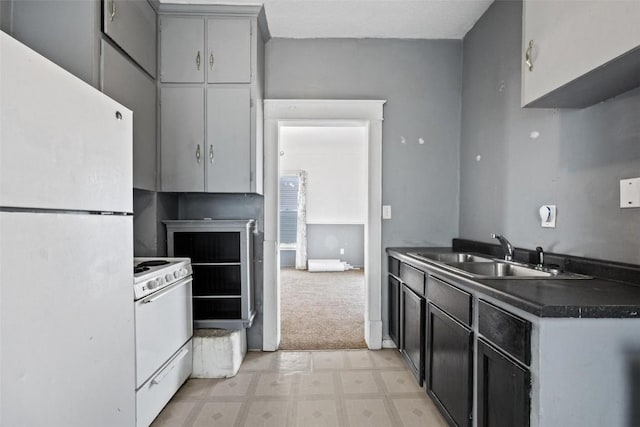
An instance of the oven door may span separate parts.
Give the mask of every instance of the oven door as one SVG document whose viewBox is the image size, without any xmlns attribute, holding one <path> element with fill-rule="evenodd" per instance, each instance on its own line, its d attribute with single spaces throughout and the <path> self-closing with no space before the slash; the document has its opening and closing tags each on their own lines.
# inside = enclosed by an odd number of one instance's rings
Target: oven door
<svg viewBox="0 0 640 427">
<path fill-rule="evenodd" d="M 192 278 L 188 277 L 183 280 L 161 290 L 135 302 L 136 358 L 136 389 L 140 388 L 165 362 L 193 336 L 192 304 Z"/>
</svg>

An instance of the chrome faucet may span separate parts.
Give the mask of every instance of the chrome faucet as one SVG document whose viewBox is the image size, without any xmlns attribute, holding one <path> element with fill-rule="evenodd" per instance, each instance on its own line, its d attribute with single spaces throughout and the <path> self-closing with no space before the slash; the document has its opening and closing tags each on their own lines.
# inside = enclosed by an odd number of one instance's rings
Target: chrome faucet
<svg viewBox="0 0 640 427">
<path fill-rule="evenodd" d="M 504 236 L 493 233 L 491 235 L 492 238 L 498 239 L 502 247 L 505 254 L 504 257 L 505 260 L 510 261 L 513 259 L 513 254 L 514 250 L 512 245 Z"/>
</svg>

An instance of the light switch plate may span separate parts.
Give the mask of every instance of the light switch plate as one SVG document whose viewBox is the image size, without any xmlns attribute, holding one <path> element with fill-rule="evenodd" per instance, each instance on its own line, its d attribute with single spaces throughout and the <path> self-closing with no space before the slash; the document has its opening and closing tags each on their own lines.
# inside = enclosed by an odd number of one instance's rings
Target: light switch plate
<svg viewBox="0 0 640 427">
<path fill-rule="evenodd" d="M 620 208 L 636 208 L 640 207 L 640 178 L 633 178 L 631 179 L 626 179 L 620 180 Z"/>
<path fill-rule="evenodd" d="M 382 218 L 385 219 L 391 219 L 392 217 L 391 209 L 391 205 L 383 205 L 382 210 Z"/>
</svg>

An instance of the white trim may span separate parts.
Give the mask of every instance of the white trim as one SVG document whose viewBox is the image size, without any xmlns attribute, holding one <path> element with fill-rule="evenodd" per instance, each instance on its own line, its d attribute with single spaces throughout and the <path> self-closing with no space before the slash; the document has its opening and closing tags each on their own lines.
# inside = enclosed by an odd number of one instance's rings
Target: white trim
<svg viewBox="0 0 640 427">
<path fill-rule="evenodd" d="M 393 341 L 394 340 L 388 339 L 383 339 L 382 344 L 382 348 L 388 349 L 389 348 L 397 349 L 397 347 Z"/>
<path fill-rule="evenodd" d="M 382 192 L 382 125 L 384 100 L 264 100 L 264 222 L 264 272 L 263 305 L 263 351 L 276 351 L 280 341 L 279 267 L 278 235 L 279 159 L 279 135 L 281 126 L 368 126 L 368 222 L 365 226 L 365 339 L 370 350 L 382 348 L 381 285 L 382 241 L 381 234 L 382 222 L 381 214 Z"/>
</svg>

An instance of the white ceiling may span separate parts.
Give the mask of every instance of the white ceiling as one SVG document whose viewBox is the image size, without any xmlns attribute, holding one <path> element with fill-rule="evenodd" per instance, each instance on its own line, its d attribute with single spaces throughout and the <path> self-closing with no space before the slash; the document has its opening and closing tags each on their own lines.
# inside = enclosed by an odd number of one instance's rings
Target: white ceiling
<svg viewBox="0 0 640 427">
<path fill-rule="evenodd" d="M 293 38 L 391 38 L 414 39 L 462 39 L 494 0 L 265 0 L 264 4 L 269 27 L 272 37 Z M 230 4 L 256 4 L 256 2 L 237 0 L 218 1 L 214 0 L 160 0 L 167 3 Z"/>
</svg>

